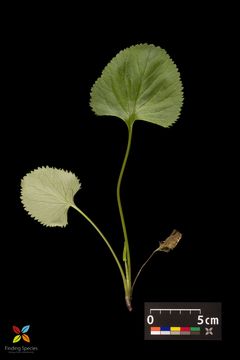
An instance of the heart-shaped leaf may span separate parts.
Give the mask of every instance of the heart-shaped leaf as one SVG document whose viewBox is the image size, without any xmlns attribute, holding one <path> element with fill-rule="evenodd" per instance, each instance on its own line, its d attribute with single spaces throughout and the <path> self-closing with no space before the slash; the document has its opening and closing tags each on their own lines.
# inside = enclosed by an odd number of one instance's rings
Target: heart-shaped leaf
<svg viewBox="0 0 240 360">
<path fill-rule="evenodd" d="M 167 127 L 174 123 L 178 119 L 182 105 L 183 99 L 182 85 L 179 72 L 176 66 L 167 53 L 162 48 L 146 44 L 140 44 L 126 49 L 120 52 L 104 69 L 101 76 L 92 87 L 90 104 L 94 112 L 98 115 L 109 115 L 118 117 L 125 121 L 129 127 L 136 120 L 143 120 Z"/>
<path fill-rule="evenodd" d="M 21 335 L 16 335 L 13 340 L 13 343 L 19 342 L 21 339 Z"/>
<path fill-rule="evenodd" d="M 63 227 L 67 225 L 67 212 L 70 206 L 74 205 L 74 196 L 81 186 L 79 181 L 76 176 L 72 173 L 64 170 L 47 167 L 43 167 L 32 171 L 23 178 L 21 182 L 21 200 L 26 211 L 34 218 L 44 225 L 52 227 L 57 226 Z"/>
</svg>

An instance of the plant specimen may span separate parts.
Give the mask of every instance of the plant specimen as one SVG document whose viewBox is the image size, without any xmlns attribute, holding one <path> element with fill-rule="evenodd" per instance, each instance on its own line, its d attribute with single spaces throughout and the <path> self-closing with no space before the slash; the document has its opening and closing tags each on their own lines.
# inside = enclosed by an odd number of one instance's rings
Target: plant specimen
<svg viewBox="0 0 240 360">
<path fill-rule="evenodd" d="M 74 196 L 81 187 L 79 180 L 73 173 L 64 170 L 47 167 L 38 168 L 27 174 L 21 181 L 21 200 L 25 208 L 31 216 L 47 227 L 58 226 L 63 227 L 67 225 L 67 213 L 70 206 L 77 211 L 92 225 L 108 247 L 119 269 L 123 283 L 127 308 L 131 311 L 131 304 L 133 288 L 140 273 L 152 256 L 159 251 L 167 252 L 175 247 L 181 238 L 181 233 L 175 230 L 170 235 L 165 241 L 160 243 L 140 269 L 133 282 L 132 280 L 131 261 L 128 237 L 121 200 L 121 184 L 131 147 L 133 127 L 136 120 L 142 120 L 165 127 L 169 127 L 178 119 L 182 105 L 183 99 L 182 85 L 178 69 L 167 53 L 162 48 L 146 44 L 140 44 L 126 49 L 117 54 L 104 69 L 101 76 L 92 87 L 90 103 L 92 109 L 96 115 L 106 115 L 122 119 L 127 126 L 128 134 L 128 141 L 125 154 L 117 183 L 117 200 L 123 233 L 123 251 L 122 260 L 117 256 L 110 243 L 98 227 L 74 202 Z"/>
</svg>

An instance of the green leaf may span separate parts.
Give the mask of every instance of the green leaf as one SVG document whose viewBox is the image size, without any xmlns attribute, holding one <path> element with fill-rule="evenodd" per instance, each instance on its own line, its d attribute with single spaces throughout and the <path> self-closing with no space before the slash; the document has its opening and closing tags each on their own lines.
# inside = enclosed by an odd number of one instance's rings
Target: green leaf
<svg viewBox="0 0 240 360">
<path fill-rule="evenodd" d="M 98 115 L 107 115 L 119 117 L 126 122 L 128 126 L 132 125 L 135 120 L 143 120 L 167 127 L 174 123 L 178 119 L 182 105 L 183 99 L 182 85 L 179 72 L 176 66 L 164 49 L 152 45 L 144 44 L 140 44 L 126 49 L 120 52 L 104 69 L 101 76 L 92 87 L 90 104 L 94 112 Z"/>
<path fill-rule="evenodd" d="M 81 186 L 80 182 L 74 174 L 64 170 L 47 167 L 43 167 L 34 170 L 26 175 L 21 182 L 21 200 L 24 207 L 29 214 L 31 216 L 44 225 L 52 227 L 57 226 L 63 227 L 67 225 L 67 212 L 70 206 L 74 205 L 74 196 Z"/>
</svg>

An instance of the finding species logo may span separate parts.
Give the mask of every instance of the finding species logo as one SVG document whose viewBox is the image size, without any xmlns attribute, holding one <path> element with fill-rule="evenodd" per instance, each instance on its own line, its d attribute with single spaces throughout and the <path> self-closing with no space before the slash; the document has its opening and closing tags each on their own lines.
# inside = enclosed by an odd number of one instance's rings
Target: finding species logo
<svg viewBox="0 0 240 360">
<path fill-rule="evenodd" d="M 21 339 L 25 342 L 30 343 L 30 339 L 29 336 L 25 333 L 27 333 L 30 327 L 30 325 L 23 326 L 21 330 L 20 329 L 20 328 L 14 325 L 13 326 L 12 328 L 14 333 L 17 334 L 13 339 L 13 343 L 16 343 L 20 341 Z"/>
</svg>

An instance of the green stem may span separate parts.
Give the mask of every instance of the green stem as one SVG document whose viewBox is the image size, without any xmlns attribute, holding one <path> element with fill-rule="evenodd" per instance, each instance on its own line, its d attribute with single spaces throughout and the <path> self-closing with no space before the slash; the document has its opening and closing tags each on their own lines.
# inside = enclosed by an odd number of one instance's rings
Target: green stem
<svg viewBox="0 0 240 360">
<path fill-rule="evenodd" d="M 71 204 L 72 209 L 73 208 L 81 214 L 95 229 L 102 238 L 108 247 L 112 254 L 116 262 L 121 274 L 123 282 L 125 293 L 126 295 L 127 289 L 127 284 L 125 275 L 121 265 L 113 249 L 110 244 L 106 238 L 100 230 L 92 220 L 81 210 L 75 205 Z"/>
<path fill-rule="evenodd" d="M 119 211 L 122 227 L 124 238 L 124 249 L 123 253 L 124 253 L 123 259 L 125 263 L 126 273 L 126 277 L 128 292 L 127 290 L 126 296 L 130 302 L 131 296 L 131 265 L 130 252 L 128 238 L 122 206 L 120 193 L 122 180 L 126 165 L 128 159 L 131 146 L 132 136 L 132 129 L 133 125 L 129 123 L 128 128 L 128 141 L 125 156 L 122 165 L 118 180 L 117 187 L 117 200 Z"/>
</svg>

